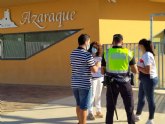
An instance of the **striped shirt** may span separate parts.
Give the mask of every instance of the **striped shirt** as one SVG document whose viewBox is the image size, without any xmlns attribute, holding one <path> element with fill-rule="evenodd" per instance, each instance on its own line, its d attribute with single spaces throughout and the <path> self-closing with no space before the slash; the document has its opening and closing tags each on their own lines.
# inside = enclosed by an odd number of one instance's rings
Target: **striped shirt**
<svg viewBox="0 0 165 124">
<path fill-rule="evenodd" d="M 72 52 L 70 56 L 72 71 L 72 77 L 71 86 L 72 88 L 89 89 L 91 86 L 91 80 L 92 76 L 91 72 L 90 67 L 94 66 L 95 64 L 94 60 L 91 54 L 84 49 L 80 47 L 77 48 L 77 49 Z"/>
</svg>

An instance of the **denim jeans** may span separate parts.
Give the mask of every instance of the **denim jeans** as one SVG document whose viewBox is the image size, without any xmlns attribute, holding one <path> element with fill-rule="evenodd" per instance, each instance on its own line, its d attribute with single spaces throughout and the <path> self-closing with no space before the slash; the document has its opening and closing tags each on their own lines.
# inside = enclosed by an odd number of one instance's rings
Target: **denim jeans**
<svg viewBox="0 0 165 124">
<path fill-rule="evenodd" d="M 90 99 L 92 94 L 91 90 L 92 92 L 91 88 L 89 89 L 85 89 L 73 88 L 73 93 L 76 100 L 77 107 L 78 106 L 81 108 L 79 109 L 86 110 L 90 107 Z"/>
<path fill-rule="evenodd" d="M 145 104 L 145 95 L 148 103 L 149 111 L 149 119 L 153 119 L 154 117 L 155 109 L 156 105 L 155 107 L 154 94 L 154 90 L 158 82 L 158 78 L 157 77 L 152 79 L 148 76 L 145 76 L 141 77 L 139 86 L 138 101 L 137 111 L 136 113 L 137 115 L 141 115 L 143 108 Z"/>
</svg>

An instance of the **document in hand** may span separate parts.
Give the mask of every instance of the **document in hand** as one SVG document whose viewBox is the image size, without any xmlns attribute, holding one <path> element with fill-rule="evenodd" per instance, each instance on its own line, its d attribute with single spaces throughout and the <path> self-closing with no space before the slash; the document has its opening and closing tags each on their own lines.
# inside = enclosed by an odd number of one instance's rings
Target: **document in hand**
<svg viewBox="0 0 165 124">
<path fill-rule="evenodd" d="M 141 59 L 137 62 L 137 66 L 144 68 L 145 66 L 143 59 Z"/>
</svg>

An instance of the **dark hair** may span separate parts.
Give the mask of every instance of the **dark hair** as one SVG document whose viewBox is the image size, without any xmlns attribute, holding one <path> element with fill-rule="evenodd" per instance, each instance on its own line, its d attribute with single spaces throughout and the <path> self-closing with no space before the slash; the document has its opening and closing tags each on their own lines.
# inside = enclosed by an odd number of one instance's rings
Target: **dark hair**
<svg viewBox="0 0 165 124">
<path fill-rule="evenodd" d="M 78 44 L 80 45 L 84 45 L 86 41 L 90 39 L 90 36 L 86 34 L 81 34 L 78 39 Z"/>
<path fill-rule="evenodd" d="M 96 56 L 97 56 L 101 57 L 102 55 L 102 46 L 97 42 L 95 41 L 91 43 L 90 46 L 89 50 L 88 50 L 91 54 L 92 52 L 92 47 L 94 46 L 97 50 Z"/>
<path fill-rule="evenodd" d="M 114 43 L 118 43 L 123 40 L 123 36 L 120 34 L 116 34 L 114 35 L 113 36 L 113 43 L 116 42 Z"/>
<path fill-rule="evenodd" d="M 154 49 L 151 41 L 146 39 L 142 39 L 139 41 L 139 45 L 143 45 L 146 51 L 149 52 L 151 52 L 155 57 Z"/>
</svg>

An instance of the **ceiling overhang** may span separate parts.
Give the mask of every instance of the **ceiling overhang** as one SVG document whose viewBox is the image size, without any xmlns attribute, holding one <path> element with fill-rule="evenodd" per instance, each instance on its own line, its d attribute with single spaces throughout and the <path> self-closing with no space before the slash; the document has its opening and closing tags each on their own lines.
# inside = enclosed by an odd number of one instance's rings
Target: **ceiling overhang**
<svg viewBox="0 0 165 124">
<path fill-rule="evenodd" d="M 40 3 L 45 2 L 54 1 L 56 0 L 0 0 L 0 8 L 10 7 L 15 6 L 23 5 L 36 3 Z"/>
<path fill-rule="evenodd" d="M 0 8 L 8 7 L 22 5 L 31 4 L 36 3 L 47 2 L 52 1 L 56 1 L 54 0 L 0 0 Z M 165 0 L 150 0 L 148 1 L 155 2 L 160 2 L 165 3 Z M 111 2 L 115 2 L 118 0 L 107 0 Z"/>
</svg>

